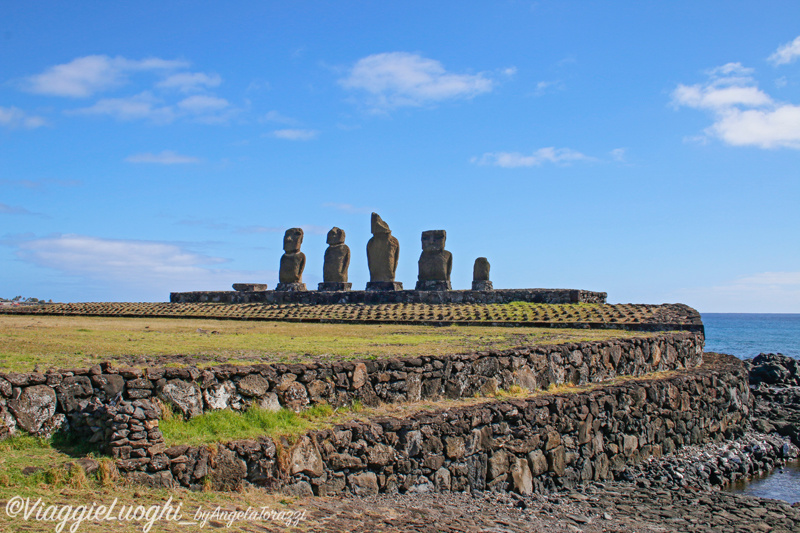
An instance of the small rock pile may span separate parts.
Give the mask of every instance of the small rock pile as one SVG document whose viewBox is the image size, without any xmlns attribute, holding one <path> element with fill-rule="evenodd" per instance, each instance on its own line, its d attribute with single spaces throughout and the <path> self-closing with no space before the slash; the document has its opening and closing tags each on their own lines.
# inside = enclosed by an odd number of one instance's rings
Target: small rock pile
<svg viewBox="0 0 800 533">
<path fill-rule="evenodd" d="M 752 416 L 752 425 L 758 431 L 766 433 L 776 432 L 791 439 L 794 444 L 800 446 L 800 361 L 781 354 L 766 354 L 762 353 L 753 359 L 744 362 L 749 371 L 749 378 L 755 405 Z"/>
<path fill-rule="evenodd" d="M 769 435 L 750 432 L 733 441 L 715 442 L 700 446 L 686 446 L 669 455 L 658 458 L 651 458 L 636 465 L 630 465 L 616 476 L 617 480 L 637 483 L 641 487 L 659 486 L 671 488 L 693 488 L 706 490 L 727 485 L 733 482 L 764 474 L 800 456 L 800 449 L 789 441 L 775 434 Z"/>
<path fill-rule="evenodd" d="M 782 354 L 762 353 L 750 360 L 745 360 L 745 365 L 748 367 L 750 383 L 757 386 L 761 384 L 781 386 L 800 386 L 800 361 Z"/>
</svg>

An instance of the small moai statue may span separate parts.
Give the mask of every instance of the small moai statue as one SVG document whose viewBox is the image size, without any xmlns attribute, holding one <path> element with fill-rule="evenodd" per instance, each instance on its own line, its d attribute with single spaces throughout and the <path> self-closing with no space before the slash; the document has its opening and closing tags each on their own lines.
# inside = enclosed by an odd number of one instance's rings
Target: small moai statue
<svg viewBox="0 0 800 533">
<path fill-rule="evenodd" d="M 394 281 L 399 258 L 399 241 L 391 235 L 391 231 L 389 227 L 376 212 L 371 214 L 371 232 L 374 236 L 368 241 L 367 250 L 368 266 L 371 280 L 367 283 L 366 290 L 371 291 L 385 291 L 402 290 L 402 283 Z"/>
<path fill-rule="evenodd" d="M 489 280 L 490 266 L 488 259 L 484 257 L 480 257 L 475 260 L 473 271 L 473 275 L 472 290 L 479 291 L 493 290 L 493 283 Z"/>
<path fill-rule="evenodd" d="M 438 291 L 451 290 L 450 276 L 452 271 L 452 254 L 445 250 L 446 230 L 430 230 L 422 232 L 421 240 L 423 250 L 418 261 L 419 271 L 416 291 Z"/>
<path fill-rule="evenodd" d="M 283 243 L 284 253 L 280 259 L 279 282 L 275 290 L 278 291 L 307 291 L 306 286 L 302 281 L 302 275 L 305 265 L 306 259 L 304 254 L 300 250 L 304 234 L 302 228 L 289 228 L 285 233 Z"/>
<path fill-rule="evenodd" d="M 327 244 L 329 245 L 324 255 L 323 274 L 323 282 L 318 284 L 318 291 L 347 291 L 351 289 L 353 283 L 348 283 L 348 271 L 350 260 L 350 248 L 344 243 L 345 239 L 345 232 L 341 229 L 337 227 L 333 227 L 327 234 Z"/>
</svg>

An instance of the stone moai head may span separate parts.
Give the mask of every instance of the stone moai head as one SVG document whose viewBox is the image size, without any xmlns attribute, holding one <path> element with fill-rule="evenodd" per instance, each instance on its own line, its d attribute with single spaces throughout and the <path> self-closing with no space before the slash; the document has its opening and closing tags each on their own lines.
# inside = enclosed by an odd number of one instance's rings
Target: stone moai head
<svg viewBox="0 0 800 533">
<path fill-rule="evenodd" d="M 473 271 L 473 281 L 489 281 L 490 265 L 488 259 L 484 257 L 480 257 L 475 260 Z"/>
<path fill-rule="evenodd" d="M 303 239 L 304 231 L 300 228 L 291 228 L 285 231 L 283 246 L 284 252 L 290 254 L 299 252 Z"/>
<path fill-rule="evenodd" d="M 391 231 L 388 225 L 381 218 L 378 214 L 373 212 L 371 216 L 371 232 L 373 235 L 384 234 L 391 234 Z"/>
<path fill-rule="evenodd" d="M 345 240 L 345 231 L 337 227 L 333 227 L 327 234 L 327 241 L 326 241 L 328 245 L 334 245 L 343 244 Z"/>
<path fill-rule="evenodd" d="M 430 230 L 422 232 L 421 240 L 422 242 L 422 248 L 424 252 L 440 252 L 444 250 L 445 246 L 446 234 L 446 230 Z"/>
</svg>

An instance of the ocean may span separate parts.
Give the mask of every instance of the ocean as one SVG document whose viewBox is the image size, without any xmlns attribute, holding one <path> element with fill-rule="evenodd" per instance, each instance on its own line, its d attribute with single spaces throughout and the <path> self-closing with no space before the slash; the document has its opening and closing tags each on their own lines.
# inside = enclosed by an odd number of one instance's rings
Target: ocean
<svg viewBox="0 0 800 533">
<path fill-rule="evenodd" d="M 779 353 L 800 359 L 800 314 L 779 314 L 701 313 L 706 335 L 705 351 L 731 354 L 741 358 L 751 358 L 761 353 Z"/>
</svg>

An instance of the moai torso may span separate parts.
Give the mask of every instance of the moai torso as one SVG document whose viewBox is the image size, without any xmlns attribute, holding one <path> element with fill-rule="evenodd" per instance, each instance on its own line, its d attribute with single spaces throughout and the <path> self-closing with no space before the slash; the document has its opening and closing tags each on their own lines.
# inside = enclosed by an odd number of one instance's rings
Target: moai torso
<svg viewBox="0 0 800 533">
<path fill-rule="evenodd" d="M 449 281 L 452 270 L 452 254 L 448 251 L 444 249 L 446 234 L 445 230 L 431 230 L 422 233 L 422 244 L 423 250 L 418 262 L 419 269 L 418 278 L 419 281 Z"/>
<path fill-rule="evenodd" d="M 285 232 L 283 247 L 285 252 L 280 259 L 279 279 L 280 283 L 302 283 L 302 275 L 306 260 L 305 255 L 300 250 L 303 238 L 303 230 L 299 228 L 291 228 Z"/>
<path fill-rule="evenodd" d="M 302 275 L 306 260 L 305 255 L 301 252 L 295 253 L 284 253 L 280 260 L 280 264 L 279 279 L 280 283 L 302 283 Z"/>
<path fill-rule="evenodd" d="M 348 280 L 348 269 L 350 261 L 350 250 L 348 246 L 344 244 L 345 236 L 344 231 L 337 227 L 333 227 L 328 233 L 327 238 L 328 247 L 324 255 L 323 272 L 323 281 L 326 283 L 346 283 Z"/>
</svg>

